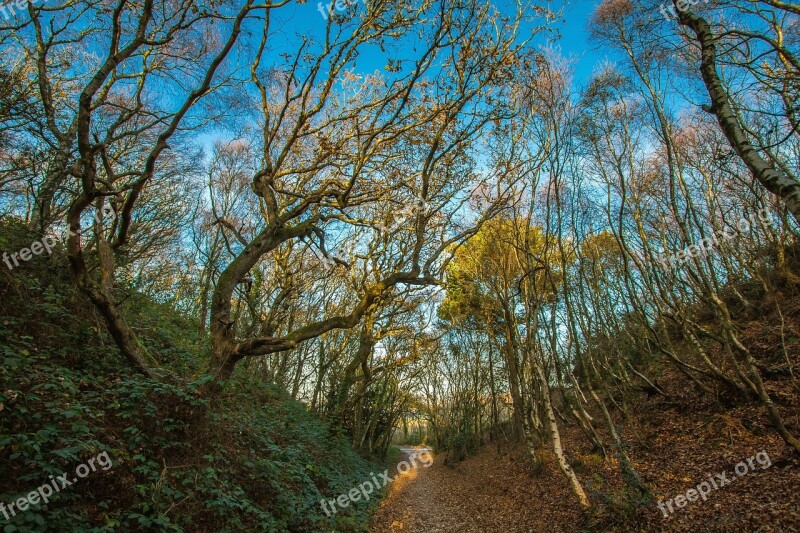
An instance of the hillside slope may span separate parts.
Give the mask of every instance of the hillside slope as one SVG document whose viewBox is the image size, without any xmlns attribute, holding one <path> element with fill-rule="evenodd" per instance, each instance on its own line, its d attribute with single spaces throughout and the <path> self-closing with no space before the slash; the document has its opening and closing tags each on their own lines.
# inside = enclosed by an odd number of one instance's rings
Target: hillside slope
<svg viewBox="0 0 800 533">
<path fill-rule="evenodd" d="M 363 531 L 371 506 L 350 507 L 329 518 L 320 507 L 320 498 L 345 492 L 381 466 L 354 453 L 346 440 L 272 385 L 252 377 L 236 380 L 214 404 L 198 394 L 203 358 L 196 326 L 169 308 L 134 293 L 127 304 L 142 340 L 172 372 L 156 381 L 122 370 L 125 366 L 92 306 L 73 290 L 58 253 L 47 262 L 29 263 L 11 273 L 0 269 L 0 499 L 0 527 L 4 531 L 109 531 L 120 530 L 199 531 Z M 27 237 L 23 231 L 5 228 L 1 234 L 23 242 Z"/>
</svg>

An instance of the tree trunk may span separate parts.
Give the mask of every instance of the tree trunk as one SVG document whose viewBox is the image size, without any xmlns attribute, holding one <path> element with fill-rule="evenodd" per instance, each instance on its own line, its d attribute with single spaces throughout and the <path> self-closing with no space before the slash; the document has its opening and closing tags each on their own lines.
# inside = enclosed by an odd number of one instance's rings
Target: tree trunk
<svg viewBox="0 0 800 533">
<path fill-rule="evenodd" d="M 796 222 L 800 223 L 800 183 L 771 166 L 753 147 L 739 123 L 738 118 L 730 104 L 726 90 L 719 76 L 716 66 L 716 57 L 715 36 L 707 21 L 691 12 L 678 9 L 680 24 L 689 28 L 694 32 L 701 48 L 701 74 L 706 88 L 711 100 L 711 110 L 716 117 L 727 140 L 755 178 L 769 191 L 783 199 Z M 672 0 L 677 5 L 680 0 Z"/>
<path fill-rule="evenodd" d="M 552 441 L 553 450 L 558 460 L 560 468 L 570 484 L 573 492 L 577 498 L 582 508 L 586 510 L 590 508 L 589 500 L 577 477 L 566 459 L 561 442 L 560 434 L 554 412 L 550 395 L 550 390 L 541 365 L 535 362 L 533 363 L 536 367 L 535 371 L 541 387 L 546 420 Z"/>
</svg>

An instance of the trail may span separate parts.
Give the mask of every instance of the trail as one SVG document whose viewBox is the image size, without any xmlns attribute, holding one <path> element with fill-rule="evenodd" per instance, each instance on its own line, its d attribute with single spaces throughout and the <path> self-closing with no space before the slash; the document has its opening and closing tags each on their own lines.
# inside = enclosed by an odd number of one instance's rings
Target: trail
<svg viewBox="0 0 800 533">
<path fill-rule="evenodd" d="M 498 456 L 494 450 L 487 449 L 453 467 L 444 464 L 445 456 L 435 456 L 433 466 L 417 468 L 390 484 L 389 492 L 371 522 L 370 531 L 374 533 L 394 532 L 415 533 L 447 533 L 451 532 L 482 533 L 487 531 L 520 532 L 535 532 L 574 531 L 574 518 L 580 514 L 568 493 L 544 487 L 550 477 L 546 471 L 543 478 L 534 482 L 530 476 L 519 473 L 516 454 Z M 548 507 L 549 518 L 564 516 L 566 520 L 548 524 L 542 512 L 544 506 Z"/>
<path fill-rule="evenodd" d="M 470 508 L 452 497 L 452 490 L 448 496 L 445 467 L 435 461 L 432 466 L 417 468 L 405 475 L 397 478 L 391 485 L 387 496 L 373 521 L 371 531 L 377 532 L 392 531 L 426 531 L 433 532 L 456 531 L 473 531 L 464 527 L 470 522 Z M 400 448 L 404 455 L 403 460 L 409 456 L 409 450 Z"/>
</svg>

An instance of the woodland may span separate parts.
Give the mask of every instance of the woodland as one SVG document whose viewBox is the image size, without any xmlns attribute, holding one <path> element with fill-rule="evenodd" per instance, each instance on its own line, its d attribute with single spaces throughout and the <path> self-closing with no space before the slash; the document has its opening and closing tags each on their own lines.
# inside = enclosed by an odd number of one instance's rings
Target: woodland
<svg viewBox="0 0 800 533">
<path fill-rule="evenodd" d="M 604 0 L 600 1 L 380 0 L 330 4 L 283 0 L 23 0 L 0 5 L 0 496 L 2 531 L 800 531 L 800 5 L 784 0 Z M 373 497 L 331 512 L 319 502 L 338 498 L 415 453 L 430 449 L 435 463 L 398 478 Z M 113 460 L 109 470 L 98 469 L 43 501 L 36 488 L 104 452 Z M 591 44 L 588 68 L 565 50 L 568 25 L 579 25 Z M 691 489 L 719 471 L 735 472 L 736 482 L 692 500 Z"/>
</svg>

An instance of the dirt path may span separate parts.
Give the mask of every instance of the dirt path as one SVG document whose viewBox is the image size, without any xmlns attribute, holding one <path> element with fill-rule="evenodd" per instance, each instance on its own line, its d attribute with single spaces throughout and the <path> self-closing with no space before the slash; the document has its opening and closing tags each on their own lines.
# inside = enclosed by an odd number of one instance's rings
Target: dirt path
<svg viewBox="0 0 800 533">
<path fill-rule="evenodd" d="M 417 531 L 440 532 L 460 530 L 469 531 L 462 526 L 469 523 L 470 509 L 448 494 L 446 478 L 448 473 L 435 460 L 432 466 L 418 468 L 395 480 L 390 487 L 389 493 L 372 523 L 371 531 L 377 532 L 390 531 Z"/>
<path fill-rule="evenodd" d="M 524 448 L 515 448 L 498 452 L 495 447 L 489 446 L 454 466 L 445 465 L 446 455 L 435 456 L 431 467 L 418 467 L 394 481 L 370 524 L 371 533 L 488 533 L 600 531 L 665 532 L 702 531 L 728 533 L 739 531 L 800 532 L 800 514 L 798 504 L 798 461 L 774 434 L 750 441 L 741 437 L 723 447 L 707 438 L 697 439 L 701 432 L 687 423 L 682 435 L 675 421 L 668 420 L 660 431 L 671 435 L 671 439 L 662 439 L 639 455 L 645 459 L 636 465 L 653 488 L 655 497 L 666 501 L 709 477 L 708 472 L 727 471 L 734 480 L 733 467 L 752 450 L 768 450 L 772 463 L 768 469 L 759 468 L 733 484 L 714 491 L 707 502 L 696 502 L 665 518 L 654 501 L 622 519 L 606 514 L 583 515 L 552 454 L 544 452 L 545 464 L 535 475 L 527 463 Z M 573 453 L 574 462 L 586 490 L 597 499 L 619 494 L 622 487 L 616 461 L 592 462 L 592 456 L 579 449 Z M 616 481 L 610 487 L 593 483 L 598 478 Z M 577 428 L 571 428 L 570 443 L 578 439 Z"/>
<path fill-rule="evenodd" d="M 444 456 L 436 456 L 432 466 L 418 468 L 394 481 L 390 486 L 389 493 L 371 522 L 370 531 L 374 533 L 392 532 L 417 533 L 431 533 L 504 531 L 502 532 L 575 531 L 574 521 L 570 517 L 579 516 L 578 510 L 567 493 L 561 493 L 559 489 L 543 488 L 549 480 L 547 475 L 535 482 L 527 475 L 520 476 L 516 454 L 498 456 L 493 450 L 487 449 L 454 467 L 444 465 Z M 541 505 L 547 505 L 550 516 L 564 516 L 565 520 L 555 524 L 545 522 L 542 513 L 536 513 L 537 500 Z"/>
</svg>

